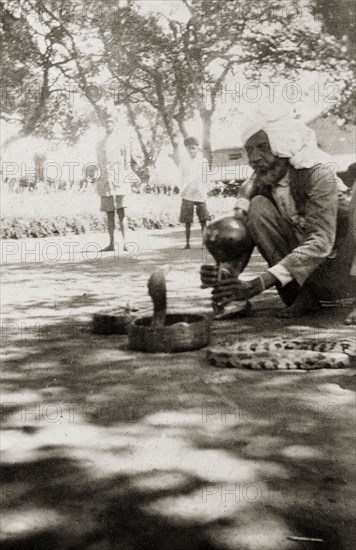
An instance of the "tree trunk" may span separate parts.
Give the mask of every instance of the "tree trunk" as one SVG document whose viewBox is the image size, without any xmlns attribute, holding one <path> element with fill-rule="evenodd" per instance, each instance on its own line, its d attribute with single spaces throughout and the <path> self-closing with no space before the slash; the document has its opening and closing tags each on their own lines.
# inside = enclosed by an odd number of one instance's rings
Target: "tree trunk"
<svg viewBox="0 0 356 550">
<path fill-rule="evenodd" d="M 158 102 L 158 109 L 162 118 L 163 122 L 165 128 L 171 143 L 173 150 L 173 158 L 176 164 L 179 165 L 179 144 L 177 140 L 177 136 L 174 127 L 174 120 L 171 114 L 169 114 L 166 108 L 165 100 L 163 92 L 162 77 L 156 70 L 155 75 L 155 83 L 156 91 Z"/>
<path fill-rule="evenodd" d="M 179 143 L 176 141 L 175 140 L 172 144 L 173 150 L 173 159 L 176 165 L 179 166 L 180 162 L 180 156 L 179 147 Z"/>
<path fill-rule="evenodd" d="M 180 112 L 179 114 L 174 117 L 178 124 L 179 128 L 180 131 L 183 137 L 184 138 L 188 137 L 188 132 L 185 125 L 185 117 L 183 112 Z"/>
<path fill-rule="evenodd" d="M 149 166 L 151 162 L 151 160 L 150 155 L 143 138 L 142 134 L 138 125 L 136 121 L 136 118 L 131 106 L 129 102 L 128 101 L 126 105 L 129 118 L 129 120 L 133 127 L 136 133 L 139 143 L 141 149 L 144 157 L 144 162 L 145 166 Z"/>
</svg>

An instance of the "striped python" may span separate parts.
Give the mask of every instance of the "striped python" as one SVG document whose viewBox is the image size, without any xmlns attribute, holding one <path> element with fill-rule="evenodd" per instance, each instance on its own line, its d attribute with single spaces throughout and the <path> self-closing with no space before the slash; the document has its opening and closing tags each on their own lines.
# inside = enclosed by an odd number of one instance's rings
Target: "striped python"
<svg viewBox="0 0 356 550">
<path fill-rule="evenodd" d="M 278 338 L 272 339 L 262 338 L 256 340 L 240 341 L 233 344 L 221 345 L 209 347 L 207 351 L 208 362 L 214 366 L 226 368 L 240 368 L 258 370 L 298 370 L 302 371 L 326 368 L 341 368 L 356 366 L 356 338 L 345 338 L 338 340 L 327 340 L 302 338 L 290 339 Z"/>
</svg>

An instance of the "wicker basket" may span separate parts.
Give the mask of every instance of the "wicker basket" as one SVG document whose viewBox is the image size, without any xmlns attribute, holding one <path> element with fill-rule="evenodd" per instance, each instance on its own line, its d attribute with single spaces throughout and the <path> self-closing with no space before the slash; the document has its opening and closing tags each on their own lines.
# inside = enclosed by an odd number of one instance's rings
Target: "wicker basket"
<svg viewBox="0 0 356 550">
<path fill-rule="evenodd" d="M 197 314 L 190 314 L 175 313 L 166 315 L 166 324 L 162 327 L 151 327 L 151 317 L 143 317 L 135 321 L 129 328 L 129 349 L 136 351 L 141 351 L 151 353 L 166 353 L 195 350 L 207 346 L 209 342 L 210 332 L 210 320 L 203 315 Z"/>
<path fill-rule="evenodd" d="M 92 325 L 92 329 L 95 334 L 106 335 L 116 334 L 121 335 L 127 335 L 130 324 L 144 313 L 140 307 L 129 309 L 126 307 L 120 307 L 115 309 L 103 310 L 98 312 L 93 315 Z"/>
</svg>

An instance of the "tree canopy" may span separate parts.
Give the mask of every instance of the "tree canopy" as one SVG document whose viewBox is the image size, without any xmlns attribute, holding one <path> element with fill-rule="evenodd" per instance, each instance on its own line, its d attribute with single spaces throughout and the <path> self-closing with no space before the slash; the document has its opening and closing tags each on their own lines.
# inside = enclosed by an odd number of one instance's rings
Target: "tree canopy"
<svg viewBox="0 0 356 550">
<path fill-rule="evenodd" d="M 187 13 L 184 19 L 157 13 L 141 13 L 139 3 L 129 0 L 124 3 L 113 0 L 77 1 L 73 12 L 70 3 L 59 3 L 54 0 L 2 0 L 3 63 L 3 78 L 2 117 L 20 120 L 24 136 L 33 133 L 50 137 L 58 131 L 67 142 L 74 142 L 94 118 L 105 128 L 111 103 L 126 107 L 131 125 L 136 131 L 146 162 L 153 156 L 156 142 L 168 140 L 176 154 L 180 135 L 187 136 L 187 122 L 195 116 L 201 119 L 203 144 L 208 157 L 211 151 L 211 133 L 213 118 L 219 102 L 223 84 L 230 78 L 243 78 L 248 82 L 255 82 L 266 76 L 294 79 L 305 70 L 329 75 L 330 81 L 337 82 L 342 93 L 334 111 L 350 121 L 354 115 L 347 104 L 347 99 L 355 96 L 355 67 L 352 54 L 355 50 L 355 40 L 350 16 L 353 8 L 348 0 L 342 0 L 339 11 L 343 14 L 337 25 L 333 25 L 333 9 L 326 0 L 303 0 L 299 2 L 262 0 L 220 2 L 216 0 L 181 0 Z M 74 106 L 73 93 L 84 96 L 91 110 L 82 112 Z M 35 86 L 36 92 L 30 102 L 27 93 L 17 93 Z"/>
<path fill-rule="evenodd" d="M 339 101 L 334 107 L 333 112 L 349 122 L 356 123 L 356 2 L 353 0 L 338 0 L 338 2 L 330 2 L 327 0 L 313 0 L 312 5 L 312 9 L 315 15 L 321 22 L 323 31 L 336 38 L 344 58 L 340 60 L 347 69 L 347 76 L 342 80 L 343 86 L 343 91 Z"/>
</svg>

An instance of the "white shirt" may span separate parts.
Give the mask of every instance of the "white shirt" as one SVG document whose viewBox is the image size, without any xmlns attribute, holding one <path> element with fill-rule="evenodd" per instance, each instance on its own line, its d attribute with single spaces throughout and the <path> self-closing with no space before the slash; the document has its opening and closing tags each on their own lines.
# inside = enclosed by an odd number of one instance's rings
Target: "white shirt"
<svg viewBox="0 0 356 550">
<path fill-rule="evenodd" d="M 290 187 L 290 179 L 288 173 L 272 188 L 272 195 L 278 209 L 282 216 L 292 222 L 295 228 L 297 240 L 300 242 L 302 239 L 302 229 L 304 222 L 304 218 L 298 214 Z M 268 269 L 279 281 L 284 286 L 289 282 L 293 280 L 293 278 L 288 270 L 282 264 L 277 264 Z"/>
<path fill-rule="evenodd" d="M 287 173 L 272 189 L 272 195 L 280 214 L 291 222 L 295 226 L 296 236 L 298 241 L 302 241 L 302 231 L 304 222 L 304 218 L 298 214 L 291 191 L 289 174 Z M 276 277 L 283 286 L 292 281 L 293 277 L 287 269 L 283 265 L 278 263 L 267 270 L 270 272 Z M 236 200 L 235 208 L 240 208 L 247 212 L 249 207 L 249 200 L 245 198 L 240 198 Z"/>
<path fill-rule="evenodd" d="M 290 178 L 288 172 L 276 185 L 272 187 L 272 196 L 281 215 L 292 223 L 296 231 L 296 236 L 299 243 L 302 239 L 302 235 L 305 222 L 304 217 L 298 214 L 290 187 Z"/>
<path fill-rule="evenodd" d="M 203 182 L 204 176 L 204 163 L 208 162 L 204 158 L 202 154 L 199 151 L 194 159 L 187 154 L 183 160 L 180 167 L 180 194 L 183 199 L 195 202 L 205 202 L 207 198 L 207 182 Z"/>
</svg>

